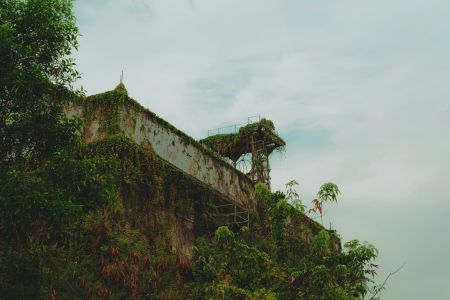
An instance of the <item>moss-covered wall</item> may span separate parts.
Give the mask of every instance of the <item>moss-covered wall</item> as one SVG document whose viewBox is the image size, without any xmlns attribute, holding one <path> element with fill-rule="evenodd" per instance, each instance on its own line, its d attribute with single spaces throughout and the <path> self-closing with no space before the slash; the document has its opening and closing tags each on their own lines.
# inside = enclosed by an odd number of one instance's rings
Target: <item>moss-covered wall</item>
<svg viewBox="0 0 450 300">
<path fill-rule="evenodd" d="M 220 197 L 229 202 L 234 202 L 240 206 L 256 213 L 257 207 L 253 194 L 254 186 L 252 181 L 246 176 L 223 160 L 216 154 L 150 111 L 146 109 L 129 97 L 123 85 L 119 85 L 115 90 L 91 96 L 78 103 L 66 106 L 67 115 L 76 115 L 84 120 L 84 140 L 90 142 L 98 140 L 114 134 L 121 134 L 130 139 L 139 145 L 149 144 L 160 158 L 168 162 L 200 183 L 209 187 Z"/>
<path fill-rule="evenodd" d="M 146 235 L 149 241 L 153 241 L 158 249 L 169 250 L 187 257 L 192 257 L 193 246 L 196 236 L 210 233 L 220 225 L 225 225 L 218 220 L 214 220 L 215 207 L 222 203 L 217 194 L 207 186 L 200 183 L 187 174 L 181 171 L 157 156 L 150 145 L 142 146 L 135 143 L 122 135 L 112 135 L 100 140 L 89 143 L 85 151 L 84 155 L 88 157 L 103 157 L 107 159 L 112 159 L 118 162 L 117 185 L 119 189 L 121 201 L 121 209 L 126 219 L 130 222 L 130 226 L 137 228 Z"/>
</svg>

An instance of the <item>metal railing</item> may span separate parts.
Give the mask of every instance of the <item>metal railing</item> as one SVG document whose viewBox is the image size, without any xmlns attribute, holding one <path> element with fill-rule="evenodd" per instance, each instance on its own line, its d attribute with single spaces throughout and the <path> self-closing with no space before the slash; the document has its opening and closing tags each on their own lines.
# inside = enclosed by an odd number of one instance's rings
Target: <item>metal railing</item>
<svg viewBox="0 0 450 300">
<path fill-rule="evenodd" d="M 239 129 L 240 128 L 246 125 L 259 122 L 261 121 L 261 117 L 260 115 L 256 115 L 247 118 L 247 122 L 232 125 L 213 129 L 208 130 L 208 137 L 212 135 L 230 133 L 237 133 Z"/>
</svg>

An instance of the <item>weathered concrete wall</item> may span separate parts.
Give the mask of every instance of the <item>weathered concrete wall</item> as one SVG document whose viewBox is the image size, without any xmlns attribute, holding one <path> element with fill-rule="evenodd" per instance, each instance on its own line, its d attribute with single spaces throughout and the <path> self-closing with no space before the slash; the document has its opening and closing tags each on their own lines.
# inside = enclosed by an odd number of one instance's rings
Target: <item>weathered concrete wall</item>
<svg viewBox="0 0 450 300">
<path fill-rule="evenodd" d="M 254 183 L 245 175 L 217 157 L 203 146 L 156 115 L 143 107 L 135 101 L 127 97 L 124 103 L 114 104 L 110 103 L 104 105 L 119 105 L 118 114 L 120 130 L 126 136 L 138 144 L 150 143 L 156 154 L 196 180 L 214 190 L 218 196 L 229 202 L 233 202 L 242 207 L 256 212 L 256 202 L 253 196 Z M 87 103 L 77 104 L 72 103 L 66 107 L 66 114 L 79 116 L 85 120 L 84 138 L 88 142 L 103 138 L 109 134 L 103 130 L 106 121 L 104 110 L 111 110 L 111 107 L 96 106 L 87 113 Z"/>
<path fill-rule="evenodd" d="M 231 166 L 211 154 L 208 154 L 202 146 L 189 140 L 186 136 L 181 136 L 180 133 L 166 127 L 165 124 L 156 119 L 148 112 L 143 110 L 135 103 L 128 102 L 126 106 L 126 109 L 122 111 L 121 120 L 121 127 L 124 131 L 125 135 L 139 144 L 150 142 L 156 154 L 181 170 L 199 180 L 230 200 L 235 202 L 243 207 L 254 210 L 256 209 L 255 203 L 252 196 L 253 188 L 253 184 L 249 178 L 242 174 Z"/>
</svg>

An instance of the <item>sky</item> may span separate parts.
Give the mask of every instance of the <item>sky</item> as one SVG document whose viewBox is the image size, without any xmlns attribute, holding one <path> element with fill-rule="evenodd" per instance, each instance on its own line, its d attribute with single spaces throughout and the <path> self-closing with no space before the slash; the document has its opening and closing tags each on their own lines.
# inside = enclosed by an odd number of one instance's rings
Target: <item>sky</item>
<svg viewBox="0 0 450 300">
<path fill-rule="evenodd" d="M 286 182 L 295 178 L 300 184 L 297 189 L 308 206 L 322 183 L 331 181 L 339 186 L 342 193 L 338 203 L 326 205 L 324 224 L 337 229 L 344 241 L 356 239 L 374 244 L 379 250 L 379 282 L 405 263 L 402 270 L 390 278 L 381 299 L 450 299 L 450 185 L 450 2 L 433 0 L 362 1 L 298 0 L 189 0 L 76 0 L 75 11 L 81 35 L 75 58 L 83 78 L 76 83 L 92 94 L 112 89 L 118 84 L 122 70 L 129 95 L 146 107 L 196 139 L 205 138 L 208 129 L 241 123 L 251 116 L 260 115 L 274 121 L 277 131 L 288 143 L 285 154 L 272 154 L 272 189 L 283 190 Z"/>
</svg>

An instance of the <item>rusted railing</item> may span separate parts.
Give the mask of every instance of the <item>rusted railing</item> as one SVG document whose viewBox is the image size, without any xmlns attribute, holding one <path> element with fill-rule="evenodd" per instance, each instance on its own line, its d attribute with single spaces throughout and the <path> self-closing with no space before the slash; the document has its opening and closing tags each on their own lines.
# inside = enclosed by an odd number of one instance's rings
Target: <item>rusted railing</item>
<svg viewBox="0 0 450 300">
<path fill-rule="evenodd" d="M 256 123 L 261 121 L 261 117 L 260 115 L 256 115 L 247 118 L 247 122 L 218 128 L 208 130 L 208 136 L 213 135 L 224 133 L 237 133 L 239 129 L 243 126 L 253 123 Z"/>
</svg>

